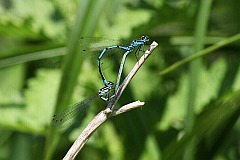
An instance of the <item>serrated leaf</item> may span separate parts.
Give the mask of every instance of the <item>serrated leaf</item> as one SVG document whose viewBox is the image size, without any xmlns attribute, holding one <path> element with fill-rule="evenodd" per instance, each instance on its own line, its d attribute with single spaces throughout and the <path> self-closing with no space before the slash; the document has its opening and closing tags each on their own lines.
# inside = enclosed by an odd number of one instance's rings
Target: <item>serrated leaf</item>
<svg viewBox="0 0 240 160">
<path fill-rule="evenodd" d="M 200 112 L 204 106 L 210 102 L 210 101 L 216 97 L 221 86 L 221 81 L 223 78 L 226 68 L 226 63 L 225 59 L 219 59 L 212 64 L 210 68 L 206 68 L 206 66 L 201 68 L 200 75 L 199 84 L 195 87 L 199 87 L 197 95 L 197 100 L 196 105 L 195 112 Z M 160 122 L 160 128 L 167 128 L 169 125 L 174 124 L 182 121 L 184 116 L 185 110 L 186 105 L 188 100 L 186 99 L 188 92 L 189 83 L 189 79 L 188 75 L 185 74 L 184 73 L 180 79 L 180 83 L 179 84 L 180 88 L 178 90 L 174 95 L 170 97 L 168 101 L 166 114 L 164 114 L 164 118 L 165 119 Z"/>
<path fill-rule="evenodd" d="M 28 125 L 29 129 L 33 130 L 31 131 L 43 132 L 45 127 L 50 124 L 56 99 L 58 86 L 59 85 L 60 75 L 60 71 L 58 70 L 40 69 L 42 70 L 38 70 L 36 78 L 30 79 L 28 84 L 28 88 L 25 93 L 26 99 L 26 115 L 24 119 L 22 120 L 25 121 Z"/>
</svg>

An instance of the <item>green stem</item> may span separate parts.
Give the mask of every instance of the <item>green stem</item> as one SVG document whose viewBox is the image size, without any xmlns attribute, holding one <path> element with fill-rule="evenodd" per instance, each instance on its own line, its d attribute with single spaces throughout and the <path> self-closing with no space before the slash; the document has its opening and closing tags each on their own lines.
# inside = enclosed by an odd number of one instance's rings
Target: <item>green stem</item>
<svg viewBox="0 0 240 160">
<path fill-rule="evenodd" d="M 190 63 L 189 78 L 189 86 L 186 110 L 185 113 L 185 117 L 186 129 L 185 127 L 186 132 L 191 132 L 195 122 L 195 115 L 194 111 L 195 111 L 197 95 L 198 87 L 197 88 L 199 81 L 201 67 L 202 65 L 201 58 L 198 59 Z M 197 22 L 195 28 L 195 32 L 193 50 L 192 56 L 195 52 L 200 51 L 203 47 L 204 49 L 204 42 L 207 30 L 209 16 L 211 8 L 211 5 L 212 1 L 210 0 L 205 0 L 201 1 L 197 19 Z M 194 159 L 195 147 L 195 139 L 193 139 L 189 145 L 187 147 L 184 153 L 184 160 L 190 160 Z"/>
<path fill-rule="evenodd" d="M 168 74 L 168 73 L 173 71 L 186 64 L 187 63 L 204 56 L 209 54 L 219 49 L 232 43 L 236 42 L 240 40 L 240 33 L 237 34 L 219 42 L 214 45 L 213 45 L 198 52 L 177 62 L 165 69 L 158 73 L 158 76 L 162 76 Z"/>
<path fill-rule="evenodd" d="M 78 49 L 78 42 L 79 36 L 82 30 L 84 23 L 83 23 L 85 15 L 87 14 L 88 4 L 89 6 L 89 2 L 88 0 L 84 0 L 79 3 L 78 12 L 76 18 L 75 24 L 73 27 L 69 42 L 68 48 L 67 50 L 67 54 L 65 58 L 63 72 L 61 80 L 60 87 L 58 92 L 56 105 L 55 109 L 55 113 L 62 109 L 68 105 L 72 95 L 73 90 L 77 81 L 78 74 L 80 70 L 81 65 L 81 61 L 80 54 L 76 54 Z M 60 139 L 60 134 L 58 130 L 58 128 L 50 128 L 47 139 L 46 143 L 46 147 L 45 160 L 49 160 L 52 159 L 53 152 L 54 152 L 57 146 Z"/>
</svg>

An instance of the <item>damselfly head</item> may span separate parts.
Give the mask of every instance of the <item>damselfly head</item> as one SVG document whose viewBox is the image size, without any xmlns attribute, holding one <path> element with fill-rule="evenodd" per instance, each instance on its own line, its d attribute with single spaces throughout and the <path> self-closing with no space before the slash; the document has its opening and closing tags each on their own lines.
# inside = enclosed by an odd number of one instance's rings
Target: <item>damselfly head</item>
<svg viewBox="0 0 240 160">
<path fill-rule="evenodd" d="M 112 87 L 114 84 L 113 82 L 109 81 L 108 82 L 108 86 Z"/>
<path fill-rule="evenodd" d="M 109 81 L 108 82 L 108 86 L 102 87 L 104 88 L 99 89 L 99 93 L 98 91 L 99 96 L 102 96 L 108 94 L 112 88 L 112 86 L 115 84 L 113 82 Z"/>
<path fill-rule="evenodd" d="M 150 40 L 148 36 L 141 36 L 141 40 L 145 42 L 148 42 Z"/>
</svg>

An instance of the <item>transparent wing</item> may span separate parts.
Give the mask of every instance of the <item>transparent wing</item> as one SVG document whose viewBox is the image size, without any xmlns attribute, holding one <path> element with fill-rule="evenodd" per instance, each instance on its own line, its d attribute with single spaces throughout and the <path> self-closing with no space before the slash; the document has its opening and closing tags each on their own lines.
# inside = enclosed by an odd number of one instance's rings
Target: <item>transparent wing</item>
<svg viewBox="0 0 240 160">
<path fill-rule="evenodd" d="M 79 40 L 79 44 L 84 46 L 85 45 L 89 45 L 91 49 L 92 48 L 102 48 L 102 49 L 107 47 L 110 46 L 117 45 L 128 46 L 132 43 L 130 41 L 126 41 L 116 40 L 104 38 L 96 37 L 81 37 Z"/>
<path fill-rule="evenodd" d="M 93 61 L 97 64 L 97 60 L 104 48 L 111 46 L 121 45 L 122 46 L 129 46 L 131 42 L 115 40 L 103 38 L 91 37 L 83 37 L 79 39 L 79 51 L 82 57 L 85 58 L 91 59 Z M 102 58 L 101 60 L 101 64 L 102 70 L 106 69 L 107 68 L 117 61 L 119 62 L 120 61 L 122 56 L 125 52 L 124 50 L 120 49 L 108 49 Z"/>
<path fill-rule="evenodd" d="M 86 113 L 87 111 L 90 107 L 91 102 L 99 95 L 97 94 L 95 94 L 80 102 L 75 104 L 72 106 L 68 108 L 64 111 L 57 114 L 53 116 L 52 122 L 52 126 L 57 127 L 66 127 L 70 125 L 76 121 L 81 121 L 81 120 Z"/>
</svg>

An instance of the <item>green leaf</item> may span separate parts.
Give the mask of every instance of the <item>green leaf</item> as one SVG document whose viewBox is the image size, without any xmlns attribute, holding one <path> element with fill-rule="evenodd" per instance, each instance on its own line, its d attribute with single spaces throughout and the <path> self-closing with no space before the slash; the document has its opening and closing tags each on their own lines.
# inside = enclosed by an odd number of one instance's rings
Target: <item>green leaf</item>
<svg viewBox="0 0 240 160">
<path fill-rule="evenodd" d="M 173 160 L 178 159 L 182 159 L 184 151 L 188 146 L 192 142 L 196 143 L 200 146 L 194 149 L 196 149 L 195 157 L 203 157 L 199 159 L 208 159 L 213 156 L 214 152 L 220 145 L 223 141 L 223 138 L 226 138 L 231 129 L 236 122 L 240 115 L 240 89 L 238 91 L 228 94 L 208 106 L 206 110 L 197 118 L 192 131 L 184 134 L 182 138 L 178 141 L 173 140 L 173 141 L 163 152 L 163 159 L 171 159 Z"/>
<path fill-rule="evenodd" d="M 0 123 L 2 126 L 11 130 L 20 131 L 30 133 L 45 134 L 47 126 L 49 126 L 53 112 L 53 108 L 55 103 L 57 91 L 59 83 L 59 78 L 60 74 L 59 70 L 52 70 L 42 69 L 37 72 L 36 78 L 30 79 L 28 83 L 28 87 L 25 92 L 25 103 L 12 100 L 9 102 L 1 105 L 0 112 Z M 18 79 L 15 77 L 16 81 Z"/>
<path fill-rule="evenodd" d="M 207 104 L 218 95 L 218 92 L 221 86 L 221 82 L 225 73 L 226 69 L 226 63 L 225 59 L 221 58 L 223 59 L 219 59 L 212 64 L 208 69 L 205 65 L 200 70 L 199 84 L 195 87 L 199 87 L 198 94 L 197 92 L 196 106 L 195 113 L 198 113 L 202 111 L 203 107 Z M 177 125 L 182 123 L 183 121 L 184 113 L 188 100 L 186 99 L 188 92 L 189 75 L 183 74 L 180 79 L 180 82 L 178 90 L 175 94 L 169 97 L 167 105 L 168 106 L 165 114 L 164 115 L 163 119 L 159 124 L 160 129 L 165 129 L 172 125 Z"/>
<path fill-rule="evenodd" d="M 24 120 L 28 122 L 26 123 L 31 130 L 43 133 L 48 125 L 50 124 L 52 117 L 54 109 L 54 106 L 56 102 L 56 99 L 58 88 L 60 76 L 60 71 L 55 69 L 50 70 L 46 69 L 40 69 L 42 70 L 38 70 L 36 78 L 32 79 L 30 79 L 28 84 L 28 88 L 25 93 L 26 99 L 26 109 L 25 111 L 27 116 Z"/>
</svg>

